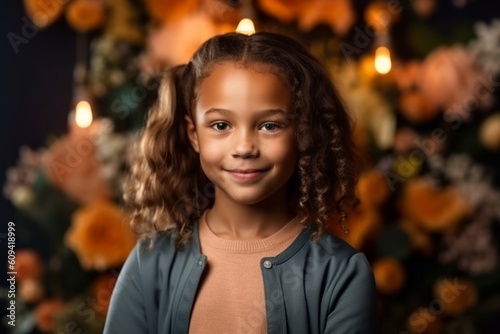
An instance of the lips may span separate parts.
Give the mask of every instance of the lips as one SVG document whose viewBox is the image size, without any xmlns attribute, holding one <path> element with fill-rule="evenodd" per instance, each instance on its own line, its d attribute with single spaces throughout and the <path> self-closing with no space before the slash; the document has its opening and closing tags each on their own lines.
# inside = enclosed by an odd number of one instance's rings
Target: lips
<svg viewBox="0 0 500 334">
<path fill-rule="evenodd" d="M 246 174 L 247 173 L 254 173 L 263 172 L 267 170 L 265 169 L 228 169 L 225 171 L 236 173 Z"/>
<path fill-rule="evenodd" d="M 263 176 L 265 172 L 269 169 L 225 169 L 226 172 L 234 179 L 238 181 L 254 181 L 258 179 Z"/>
</svg>

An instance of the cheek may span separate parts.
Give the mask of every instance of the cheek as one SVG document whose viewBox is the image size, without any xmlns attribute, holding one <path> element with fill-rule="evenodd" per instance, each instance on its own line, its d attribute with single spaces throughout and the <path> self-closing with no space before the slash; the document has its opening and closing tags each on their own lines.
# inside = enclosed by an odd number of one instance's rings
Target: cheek
<svg viewBox="0 0 500 334">
<path fill-rule="evenodd" d="M 211 164 L 219 162 L 224 155 L 225 151 L 220 143 L 209 140 L 202 138 L 200 141 L 200 157 L 202 162 Z"/>
<path fill-rule="evenodd" d="M 271 143 L 265 146 L 266 147 L 267 155 L 271 157 L 277 163 L 281 164 L 285 167 L 288 167 L 293 170 L 294 169 L 297 156 L 296 148 L 294 144 L 293 138 L 284 138 L 283 140 L 275 143 Z"/>
</svg>

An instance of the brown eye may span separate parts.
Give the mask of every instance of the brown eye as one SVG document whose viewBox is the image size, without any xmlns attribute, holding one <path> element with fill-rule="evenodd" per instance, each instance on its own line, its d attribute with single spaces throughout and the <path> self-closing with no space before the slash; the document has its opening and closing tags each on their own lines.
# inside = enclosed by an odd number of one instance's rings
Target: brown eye
<svg viewBox="0 0 500 334">
<path fill-rule="evenodd" d="M 278 124 L 274 123 L 266 123 L 261 126 L 262 131 L 263 130 L 268 131 L 270 132 L 275 131 L 281 128 L 282 127 Z"/>
<path fill-rule="evenodd" d="M 218 131 L 225 131 L 229 129 L 229 125 L 227 123 L 223 122 L 216 122 L 211 125 L 212 128 Z"/>
</svg>

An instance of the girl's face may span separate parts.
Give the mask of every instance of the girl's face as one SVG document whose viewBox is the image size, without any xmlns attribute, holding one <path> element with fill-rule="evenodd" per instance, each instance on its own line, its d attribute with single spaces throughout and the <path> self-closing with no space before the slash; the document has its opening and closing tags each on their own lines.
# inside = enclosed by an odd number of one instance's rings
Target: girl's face
<svg viewBox="0 0 500 334">
<path fill-rule="evenodd" d="M 198 88 L 197 97 L 192 114 L 193 118 L 187 117 L 188 134 L 194 150 L 200 154 L 201 167 L 206 175 L 216 186 L 216 196 L 226 196 L 229 200 L 244 204 L 257 204 L 281 190 L 280 194 L 286 194 L 286 186 L 295 168 L 297 152 L 294 134 L 295 126 L 291 116 L 291 93 L 288 87 L 275 75 L 261 67 L 241 67 L 229 61 L 214 67 L 209 76 L 204 79 Z"/>
</svg>

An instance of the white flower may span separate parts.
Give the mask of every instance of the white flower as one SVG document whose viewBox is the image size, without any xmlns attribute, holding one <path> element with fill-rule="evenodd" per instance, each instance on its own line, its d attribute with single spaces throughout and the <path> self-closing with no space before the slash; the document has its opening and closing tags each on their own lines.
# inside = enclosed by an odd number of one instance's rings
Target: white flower
<svg viewBox="0 0 500 334">
<path fill-rule="evenodd" d="M 476 58 L 486 72 L 495 75 L 500 74 L 500 19 L 494 19 L 489 26 L 483 22 L 476 23 L 474 27 L 478 38 L 474 40 L 468 46 L 469 49 Z"/>
</svg>

